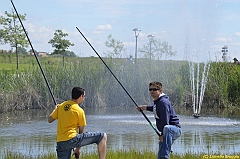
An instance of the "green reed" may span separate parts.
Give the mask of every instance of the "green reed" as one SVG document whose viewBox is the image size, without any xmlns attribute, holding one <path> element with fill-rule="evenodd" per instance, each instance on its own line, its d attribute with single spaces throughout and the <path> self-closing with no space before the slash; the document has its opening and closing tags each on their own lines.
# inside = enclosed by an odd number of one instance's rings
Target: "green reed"
<svg viewBox="0 0 240 159">
<path fill-rule="evenodd" d="M 63 66 L 61 57 L 49 57 L 45 58 L 39 57 L 40 61 L 46 77 L 58 104 L 59 103 L 70 98 L 70 92 L 73 86 L 80 86 L 86 88 L 86 98 L 84 104 L 89 107 L 120 106 L 130 106 L 134 104 L 110 72 L 101 61 L 100 59 L 95 57 L 83 58 L 66 58 Z M 173 105 L 177 107 L 183 107 L 185 103 L 191 99 L 190 87 L 189 68 L 188 62 L 184 61 L 170 61 L 157 60 L 151 61 L 148 59 L 139 59 L 136 64 L 128 62 L 123 59 L 103 58 L 106 63 L 137 104 L 147 104 L 151 102 L 149 95 L 148 88 L 149 82 L 156 80 L 161 81 L 164 87 L 164 92 L 168 94 Z M 12 68 L 8 68 L 9 63 L 14 64 L 13 60 L 10 62 L 1 64 L 0 73 L 0 88 L 3 88 L 0 93 L 0 113 L 14 110 L 37 109 L 41 109 L 52 108 L 54 104 L 45 81 L 38 65 L 33 57 L 20 57 L 19 70 Z M 226 116 L 232 116 L 240 113 L 237 105 L 240 105 L 240 66 L 229 63 L 212 63 L 209 73 L 209 76 L 203 101 L 203 107 L 215 107 L 217 108 L 228 107 L 230 111 L 225 111 Z M 204 65 L 200 64 L 201 68 Z"/>
</svg>

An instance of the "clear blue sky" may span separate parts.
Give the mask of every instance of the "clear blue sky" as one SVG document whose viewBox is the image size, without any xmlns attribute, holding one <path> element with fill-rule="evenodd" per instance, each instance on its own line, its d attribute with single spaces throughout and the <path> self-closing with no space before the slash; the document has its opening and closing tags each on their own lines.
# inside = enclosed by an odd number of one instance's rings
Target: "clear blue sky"
<svg viewBox="0 0 240 159">
<path fill-rule="evenodd" d="M 121 57 L 126 57 L 135 54 L 135 38 L 133 30 L 135 28 L 142 29 L 138 38 L 138 49 L 149 43 L 147 35 L 151 34 L 155 35 L 155 39 L 159 39 L 162 41 L 166 41 L 172 46 L 174 51 L 177 51 L 177 56 L 170 59 L 177 60 L 183 60 L 185 53 L 192 59 L 202 61 L 209 60 L 209 54 L 212 61 L 216 60 L 221 61 L 221 48 L 226 44 L 229 49 L 228 56 L 230 62 L 235 57 L 240 58 L 240 1 L 238 0 L 140 0 L 103 0 L 99 1 L 93 0 L 21 0 L 13 0 L 19 14 L 27 14 L 26 19 L 23 23 L 28 33 L 34 48 L 38 51 L 51 52 L 54 50 L 48 42 L 53 36 L 55 30 L 60 29 L 69 34 L 67 38 L 76 45 L 69 48 L 70 51 L 74 51 L 78 56 L 96 56 L 77 30 L 76 27 L 80 29 L 99 54 L 102 56 L 109 50 L 104 44 L 109 34 L 112 34 L 113 38 L 124 43 L 126 50 Z M 11 0 L 0 0 L 0 15 L 5 16 L 4 11 L 10 12 L 12 8 Z M 11 49 L 6 45 L 0 45 L 0 49 Z M 139 53 L 138 57 L 142 56 Z"/>
</svg>

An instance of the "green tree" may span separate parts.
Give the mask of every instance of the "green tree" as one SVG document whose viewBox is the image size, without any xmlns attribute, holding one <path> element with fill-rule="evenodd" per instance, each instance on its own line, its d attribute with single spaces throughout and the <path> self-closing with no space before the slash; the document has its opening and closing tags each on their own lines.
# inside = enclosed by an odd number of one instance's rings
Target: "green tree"
<svg viewBox="0 0 240 159">
<path fill-rule="evenodd" d="M 4 30 L 2 29 L 0 29 L 0 44 L 4 44 L 3 40 L 4 36 Z M 0 21 L 2 18 L 2 16 L 0 16 Z M 0 23 L 1 25 L 1 21 Z"/>
<path fill-rule="evenodd" d="M 176 51 L 172 51 L 172 46 L 168 44 L 168 41 L 167 43 L 166 41 L 162 43 L 162 47 L 161 52 L 165 55 L 165 59 L 168 59 L 169 57 L 176 56 L 177 51 L 176 53 Z"/>
<path fill-rule="evenodd" d="M 166 60 L 167 59 L 170 57 L 175 56 L 176 56 L 177 51 L 172 51 L 172 46 L 167 43 L 169 42 L 162 42 L 159 40 L 153 39 L 151 43 L 151 52 L 150 49 L 150 41 L 149 44 L 143 45 L 143 47 L 139 49 L 139 52 L 143 53 L 143 56 L 150 59 L 154 59 L 161 60 L 164 55 Z"/>
<path fill-rule="evenodd" d="M 27 54 L 27 50 L 24 48 L 19 46 L 17 47 L 18 53 L 23 54 Z"/>
<path fill-rule="evenodd" d="M 121 53 L 121 52 L 125 51 L 124 45 L 121 41 L 113 39 L 112 36 L 112 34 L 109 34 L 107 38 L 107 41 L 105 42 L 105 46 L 107 46 L 107 47 L 112 49 L 112 51 L 108 51 L 108 56 L 111 57 L 116 57 L 120 55 Z"/>
<path fill-rule="evenodd" d="M 28 52 L 30 53 L 34 53 L 35 52 L 38 56 L 38 51 L 34 49 L 34 52 L 31 48 Z"/>
<path fill-rule="evenodd" d="M 76 54 L 72 51 L 67 51 L 69 50 L 65 51 L 65 54 L 63 55 L 70 57 L 76 57 Z"/>
<path fill-rule="evenodd" d="M 15 14 L 13 10 L 11 11 L 13 12 L 9 13 L 6 10 L 5 13 L 6 17 L 0 16 L 0 25 L 2 26 L 0 30 L 0 42 L 4 44 L 10 44 L 11 48 L 15 48 L 16 51 L 17 67 L 18 70 L 18 46 L 25 47 L 26 47 L 29 45 L 25 35 L 25 33 L 23 29 L 18 20 L 18 16 Z M 19 16 L 21 20 L 22 21 L 26 20 L 26 18 L 25 20 L 26 14 L 23 15 L 19 14 Z"/>
<path fill-rule="evenodd" d="M 66 51 L 70 46 L 74 46 L 75 45 L 68 40 L 62 38 L 69 36 L 68 35 L 67 33 L 63 33 L 63 31 L 61 30 L 56 30 L 54 34 L 53 40 L 52 38 L 48 43 L 52 45 L 52 47 L 54 47 L 55 48 L 52 54 L 54 55 L 55 54 L 59 54 L 63 56 L 63 67 L 64 65 L 64 57 L 66 53 Z"/>
</svg>

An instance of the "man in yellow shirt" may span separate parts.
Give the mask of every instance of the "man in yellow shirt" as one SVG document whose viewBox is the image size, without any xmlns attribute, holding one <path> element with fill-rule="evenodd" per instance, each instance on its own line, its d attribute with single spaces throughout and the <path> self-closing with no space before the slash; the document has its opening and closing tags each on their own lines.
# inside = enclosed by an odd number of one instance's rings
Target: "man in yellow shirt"
<svg viewBox="0 0 240 159">
<path fill-rule="evenodd" d="M 75 154 L 80 155 L 80 147 L 95 143 L 98 145 L 99 159 L 106 159 L 106 145 L 107 137 L 106 133 L 102 132 L 84 132 L 84 128 L 86 125 L 86 120 L 84 111 L 78 104 L 82 103 L 85 97 L 85 89 L 78 87 L 74 87 L 72 90 L 72 99 L 64 102 L 55 106 L 55 108 L 48 118 L 48 122 L 51 123 L 57 119 L 58 120 L 57 131 L 57 144 L 56 148 L 58 159 L 71 159 L 71 153 L 72 149 L 76 148 L 74 151 Z"/>
</svg>

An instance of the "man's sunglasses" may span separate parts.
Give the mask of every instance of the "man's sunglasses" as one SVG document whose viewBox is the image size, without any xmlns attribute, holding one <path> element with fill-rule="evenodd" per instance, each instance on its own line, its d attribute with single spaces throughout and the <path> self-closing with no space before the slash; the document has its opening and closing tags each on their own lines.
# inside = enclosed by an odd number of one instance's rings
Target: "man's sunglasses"
<svg viewBox="0 0 240 159">
<path fill-rule="evenodd" d="M 149 88 L 149 91 L 155 91 L 159 90 L 159 88 Z"/>
</svg>

